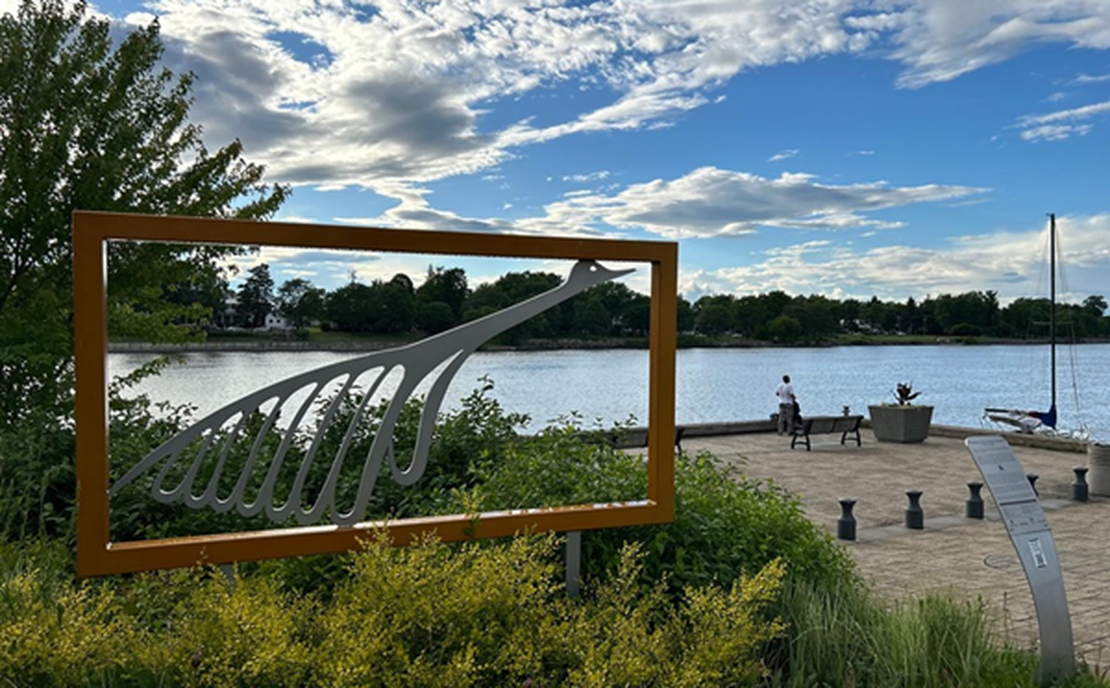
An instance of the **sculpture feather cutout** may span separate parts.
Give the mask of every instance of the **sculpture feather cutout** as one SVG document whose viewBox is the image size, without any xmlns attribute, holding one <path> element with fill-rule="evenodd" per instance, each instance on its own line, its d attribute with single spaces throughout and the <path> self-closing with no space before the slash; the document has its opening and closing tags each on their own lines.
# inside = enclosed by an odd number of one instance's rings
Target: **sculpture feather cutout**
<svg viewBox="0 0 1110 688">
<path fill-rule="evenodd" d="M 489 339 L 599 283 L 627 274 L 634 270 L 611 271 L 594 261 L 578 260 L 564 284 L 515 305 L 415 343 L 332 364 L 288 378 L 247 395 L 210 414 L 150 452 L 111 487 L 111 497 L 144 473 L 157 469 L 150 494 L 159 502 L 226 512 L 234 508 L 246 518 L 262 513 L 276 523 L 294 517 L 302 526 L 317 523 L 327 514 L 335 525 L 353 525 L 363 519 L 384 459 L 388 455 L 393 479 L 405 487 L 414 483 L 424 474 L 436 417 L 451 381 L 468 356 Z M 401 377 L 384 413 L 363 464 L 357 492 L 350 509 L 344 511 L 336 502 L 336 493 L 347 452 L 382 381 L 391 376 Z M 376 371 L 351 418 L 324 482 L 309 507 L 303 505 L 302 496 L 323 437 L 345 400 L 351 398 L 356 380 Z M 325 406 L 290 489 L 279 505 L 275 491 L 283 464 L 303 420 L 326 387 L 338 383 L 341 389 Z M 419 385 L 437 370 L 419 419 L 418 433 L 409 466 L 401 470 L 392 452 L 393 431 L 402 409 Z M 231 449 L 249 422 L 270 401 L 274 406 L 265 414 L 234 486 L 225 496 L 219 495 L 222 475 Z M 274 428 L 283 406 L 297 393 L 305 393 L 271 458 L 255 500 L 249 502 L 246 495 L 252 475 L 262 459 L 264 440 Z M 163 485 L 183 458 L 189 465 L 176 484 L 167 489 Z M 206 487 L 198 496 L 193 487 L 205 465 L 212 465 Z M 189 458 L 181 455 L 190 447 L 197 452 Z M 213 465 L 209 454 L 218 451 Z M 230 424 L 230 432 L 219 432 Z"/>
</svg>

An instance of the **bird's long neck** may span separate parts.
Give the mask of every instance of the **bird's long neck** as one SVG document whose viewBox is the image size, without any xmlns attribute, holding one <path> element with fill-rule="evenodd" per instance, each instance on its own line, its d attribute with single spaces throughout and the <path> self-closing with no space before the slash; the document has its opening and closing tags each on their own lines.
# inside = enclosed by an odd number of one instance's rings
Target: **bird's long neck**
<svg viewBox="0 0 1110 688">
<path fill-rule="evenodd" d="M 574 296 L 593 285 L 591 280 L 575 280 L 573 270 L 571 276 L 563 284 L 509 307 L 466 323 L 428 338 L 417 343 L 447 340 L 457 343 L 459 349 L 464 350 L 476 348 L 490 339 Z"/>
</svg>

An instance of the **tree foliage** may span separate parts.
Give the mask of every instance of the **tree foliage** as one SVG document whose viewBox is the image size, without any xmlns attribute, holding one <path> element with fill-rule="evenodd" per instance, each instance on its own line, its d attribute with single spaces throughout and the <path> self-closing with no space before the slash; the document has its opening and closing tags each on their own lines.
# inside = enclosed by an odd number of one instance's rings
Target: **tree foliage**
<svg viewBox="0 0 1110 688">
<path fill-rule="evenodd" d="M 39 412 L 53 418 L 68 416 L 72 386 L 72 334 L 71 215 L 75 209 L 259 219 L 272 215 L 288 195 L 289 188 L 264 184 L 262 167 L 244 161 L 238 140 L 212 153 L 202 144 L 200 127 L 188 121 L 193 75 L 176 75 L 159 65 L 163 49 L 157 22 L 133 31 L 118 43 L 112 41 L 110 21 L 89 15 L 85 1 L 70 5 L 60 0 L 24 0 L 17 12 L 0 16 L 0 390 L 0 430 Z M 183 302 L 181 285 L 218 282 L 217 258 L 233 249 L 188 247 L 153 243 L 113 242 L 109 250 L 109 321 L 115 335 L 139 335 L 152 340 L 174 340 L 196 335 L 207 310 L 201 301 Z"/>
<path fill-rule="evenodd" d="M 263 263 L 250 269 L 247 277 L 240 286 L 238 292 L 238 310 L 247 327 L 257 328 L 266 325 L 266 318 L 274 308 L 274 282 L 270 273 L 268 264 Z"/>
</svg>

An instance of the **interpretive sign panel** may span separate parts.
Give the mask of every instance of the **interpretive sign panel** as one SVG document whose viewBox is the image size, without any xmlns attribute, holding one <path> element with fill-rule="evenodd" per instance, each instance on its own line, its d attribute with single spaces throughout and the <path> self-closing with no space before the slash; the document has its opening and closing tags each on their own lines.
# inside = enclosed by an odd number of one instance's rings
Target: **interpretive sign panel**
<svg viewBox="0 0 1110 688">
<path fill-rule="evenodd" d="M 81 576 L 338 552 L 356 548 L 373 533 L 387 531 L 394 545 L 410 544 L 429 532 L 446 541 L 547 531 L 564 532 L 671 521 L 674 513 L 674 410 L 677 280 L 676 243 L 464 233 L 79 212 L 73 216 L 78 508 L 77 565 Z M 107 272 L 110 242 L 166 242 L 172 244 L 298 247 L 390 253 L 575 260 L 564 283 L 546 292 L 419 341 L 319 367 L 256 390 L 248 390 L 143 455 L 109 459 L 107 382 Z M 366 521 L 379 478 L 407 488 L 419 480 L 428 464 L 436 414 L 452 377 L 470 354 L 491 338 L 595 285 L 631 272 L 608 267 L 623 263 L 650 265 L 650 302 L 647 485 L 643 500 L 556 506 L 525 504 L 515 510 Z M 142 490 L 153 503 L 270 520 L 270 527 L 248 532 L 112 542 L 110 523 L 111 500 L 125 490 Z M 423 385 L 428 386 L 412 451 L 400 456 L 394 434 L 403 406 Z M 392 388 L 382 417 L 372 417 L 371 392 Z M 351 449 L 367 425 L 375 429 L 361 454 Z M 313 416 L 316 434 L 299 435 L 298 424 Z"/>
<path fill-rule="evenodd" d="M 1045 683 L 1056 677 L 1074 673 L 1074 650 L 1072 630 L 1060 563 L 1045 513 L 1018 459 L 1005 439 L 1000 436 L 976 436 L 967 438 L 965 442 L 998 507 L 1031 589 L 1039 626 L 1041 657 L 1038 679 Z"/>
</svg>

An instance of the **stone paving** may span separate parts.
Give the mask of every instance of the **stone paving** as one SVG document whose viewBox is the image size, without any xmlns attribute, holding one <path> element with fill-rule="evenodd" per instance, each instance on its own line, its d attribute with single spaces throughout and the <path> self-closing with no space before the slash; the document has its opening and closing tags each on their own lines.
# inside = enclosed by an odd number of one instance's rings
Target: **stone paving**
<svg viewBox="0 0 1110 688">
<path fill-rule="evenodd" d="M 983 488 L 986 520 L 966 519 L 967 481 L 982 480 L 958 429 L 938 427 L 924 443 L 907 445 L 877 442 L 869 429 L 862 430 L 862 446 L 839 444 L 839 435 L 812 436 L 812 451 L 790 448 L 790 439 L 770 432 L 684 439 L 683 448 L 686 452 L 709 451 L 755 478 L 776 482 L 799 496 L 807 515 L 835 536 L 841 497 L 856 498 L 857 541 L 838 541 L 851 553 L 877 590 L 895 600 L 934 590 L 954 590 L 985 601 L 995 614 L 1001 639 L 1021 647 L 1035 647 L 1039 635 L 1029 585 L 987 488 Z M 1008 436 L 1025 471 L 1039 475 L 1036 483 L 1060 556 L 1077 652 L 1091 665 L 1110 665 L 1110 540 L 1105 526 L 1110 522 L 1110 498 L 1092 495 L 1089 503 L 1071 501 L 1073 467 L 1087 465 L 1087 454 L 1061 450 L 1076 444 L 1040 442 L 1041 446 L 1017 446 L 1018 436 Z M 907 489 L 923 490 L 924 530 L 904 528 Z"/>
</svg>

